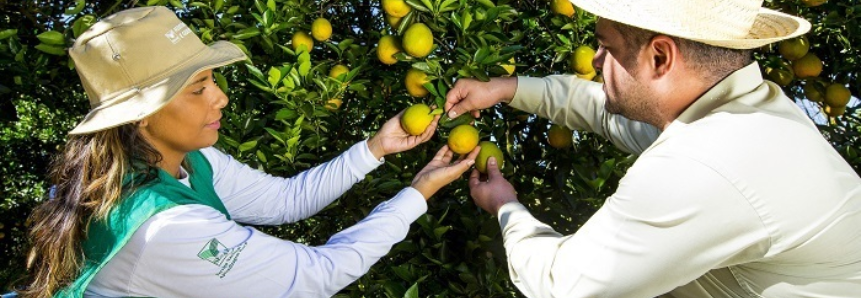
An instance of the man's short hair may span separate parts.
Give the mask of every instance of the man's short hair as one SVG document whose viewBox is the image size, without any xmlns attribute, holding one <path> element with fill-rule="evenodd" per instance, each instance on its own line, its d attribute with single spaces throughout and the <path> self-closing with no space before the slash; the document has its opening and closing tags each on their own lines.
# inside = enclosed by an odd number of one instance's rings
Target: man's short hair
<svg viewBox="0 0 861 298">
<path fill-rule="evenodd" d="M 712 82 L 716 82 L 721 80 L 733 72 L 752 63 L 752 50 L 742 50 L 725 48 L 709 45 L 695 41 L 667 35 L 679 46 L 680 51 L 688 64 L 693 70 L 702 75 L 704 79 Z M 656 32 L 631 26 L 617 22 L 608 20 L 621 35 L 624 41 L 625 46 L 638 52 L 653 38 L 661 33 Z M 619 61 L 622 63 L 629 63 L 635 61 Z"/>
</svg>

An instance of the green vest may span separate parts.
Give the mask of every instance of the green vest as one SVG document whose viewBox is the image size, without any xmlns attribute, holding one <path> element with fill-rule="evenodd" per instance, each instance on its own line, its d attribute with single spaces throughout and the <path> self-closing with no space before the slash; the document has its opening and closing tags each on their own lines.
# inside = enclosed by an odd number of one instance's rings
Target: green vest
<svg viewBox="0 0 861 298">
<path fill-rule="evenodd" d="M 192 204 L 201 204 L 209 206 L 221 212 L 230 220 L 229 214 L 213 188 L 212 171 L 211 166 L 204 156 L 197 150 L 186 155 L 191 168 L 189 174 L 190 188 L 180 182 L 165 171 L 159 170 L 158 177 L 156 181 L 141 187 L 128 196 L 124 196 L 108 215 L 106 220 L 90 222 L 87 238 L 82 244 L 85 258 L 80 275 L 71 285 L 59 291 L 54 297 L 61 298 L 81 298 L 91 280 L 107 262 L 111 260 L 129 240 L 138 228 L 152 216 L 160 212 L 179 205 Z M 132 179 L 127 176 L 123 183 L 127 183 Z"/>
</svg>

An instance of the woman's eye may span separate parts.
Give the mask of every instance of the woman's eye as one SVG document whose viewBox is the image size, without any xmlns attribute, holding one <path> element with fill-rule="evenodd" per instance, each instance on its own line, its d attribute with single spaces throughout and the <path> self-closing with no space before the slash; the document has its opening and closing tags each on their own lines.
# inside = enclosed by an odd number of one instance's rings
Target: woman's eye
<svg viewBox="0 0 861 298">
<path fill-rule="evenodd" d="M 194 95 L 200 95 L 204 92 L 205 88 L 204 86 L 203 88 L 202 88 L 198 90 L 193 92 Z"/>
</svg>

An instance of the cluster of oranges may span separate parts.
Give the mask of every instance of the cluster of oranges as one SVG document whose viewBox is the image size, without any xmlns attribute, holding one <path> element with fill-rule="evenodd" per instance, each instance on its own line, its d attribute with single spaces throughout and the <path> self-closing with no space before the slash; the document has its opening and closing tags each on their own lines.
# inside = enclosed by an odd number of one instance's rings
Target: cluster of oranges
<svg viewBox="0 0 861 298">
<path fill-rule="evenodd" d="M 480 141 L 479 131 L 472 124 L 462 124 L 454 127 L 448 135 L 447 144 L 452 151 L 461 155 L 466 155 L 473 151 L 477 146 L 481 148 L 479 154 L 476 158 L 476 167 L 481 173 L 486 173 L 487 159 L 492 156 L 496 159 L 500 168 L 504 165 L 504 161 L 502 152 L 496 144 L 490 141 Z M 434 119 L 434 111 L 428 106 L 421 103 L 413 105 L 406 109 L 400 119 L 401 125 L 407 133 L 414 136 L 421 135 L 427 128 Z"/>
<path fill-rule="evenodd" d="M 795 79 L 803 81 L 803 90 L 806 97 L 811 101 L 823 104 L 823 110 L 829 117 L 836 117 L 842 115 L 851 97 L 850 91 L 844 84 L 836 82 L 830 82 L 825 78 L 819 77 L 823 70 L 823 61 L 814 53 L 810 49 L 810 44 L 806 36 L 781 41 L 777 47 L 779 54 L 784 58 L 778 66 L 765 68 L 765 73 L 768 78 L 783 87 L 789 86 Z"/>
<path fill-rule="evenodd" d="M 332 34 L 332 26 L 329 20 L 320 16 L 312 22 L 310 35 L 308 32 L 301 31 L 294 33 L 291 39 L 292 49 L 298 53 L 305 52 L 310 53 L 314 47 L 314 41 L 323 42 L 329 40 Z M 346 65 L 338 64 L 329 69 L 329 77 L 339 80 L 345 80 L 346 75 L 350 70 Z M 337 110 L 343 103 L 342 98 L 330 98 L 326 103 L 325 108 L 331 111 Z"/>
</svg>

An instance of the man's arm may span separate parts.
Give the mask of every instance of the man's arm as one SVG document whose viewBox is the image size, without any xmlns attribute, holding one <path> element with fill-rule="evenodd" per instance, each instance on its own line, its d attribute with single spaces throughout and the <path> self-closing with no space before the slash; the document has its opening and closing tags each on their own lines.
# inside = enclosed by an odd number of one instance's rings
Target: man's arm
<svg viewBox="0 0 861 298">
<path fill-rule="evenodd" d="M 668 292 L 701 276 L 710 270 L 761 258 L 768 249 L 770 237 L 761 222 L 758 214 L 732 184 L 710 168 L 691 160 L 673 155 L 641 158 L 621 182 L 618 190 L 592 218 L 573 235 L 564 236 L 534 218 L 521 204 L 514 202 L 503 205 L 498 213 L 513 282 L 527 296 L 535 298 L 554 297 L 652 297 Z"/>
<path fill-rule="evenodd" d="M 594 132 L 605 137 L 621 150 L 637 154 L 641 153 L 650 146 L 660 133 L 658 129 L 651 125 L 641 122 L 633 121 L 619 115 L 607 113 L 604 108 L 606 96 L 602 88 L 602 84 L 577 78 L 572 75 L 555 75 L 541 78 L 523 77 L 517 77 L 517 90 L 510 104 L 514 108 L 538 115 L 542 117 L 575 130 L 585 130 Z"/>
</svg>

